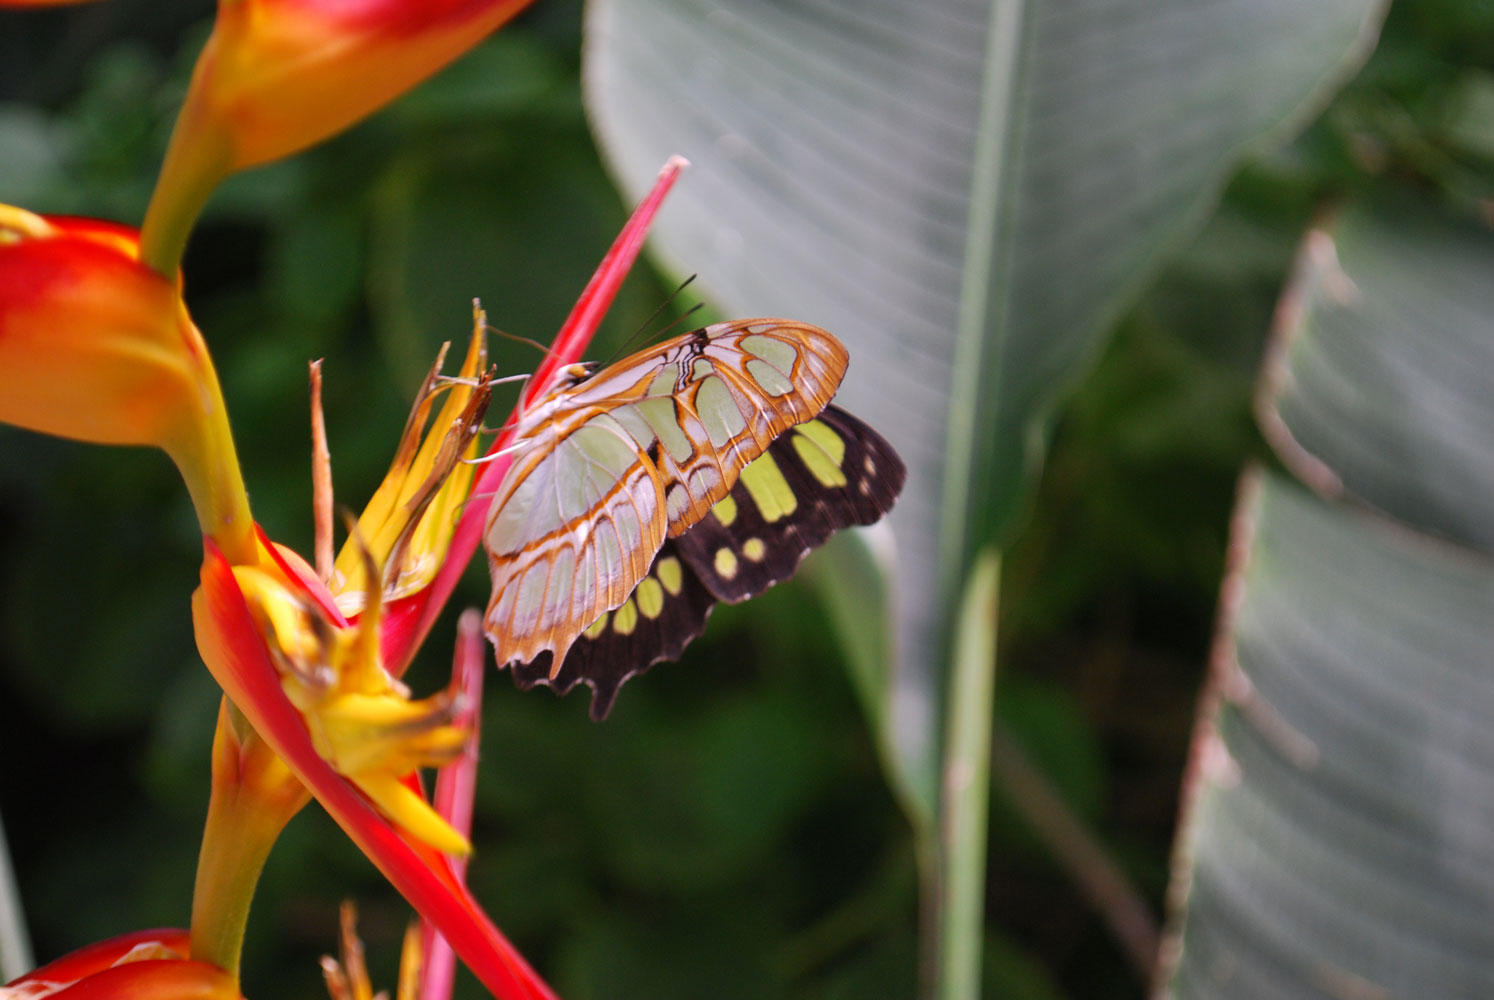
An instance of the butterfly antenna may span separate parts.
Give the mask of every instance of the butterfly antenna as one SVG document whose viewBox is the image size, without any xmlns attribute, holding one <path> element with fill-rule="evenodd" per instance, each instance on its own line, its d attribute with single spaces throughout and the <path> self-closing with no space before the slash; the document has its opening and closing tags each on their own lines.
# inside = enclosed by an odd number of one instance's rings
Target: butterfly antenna
<svg viewBox="0 0 1494 1000">
<path fill-rule="evenodd" d="M 704 303 L 696 303 L 690 307 L 677 318 L 662 328 L 658 332 L 656 336 L 661 337 L 677 326 L 683 325 L 690 317 L 704 308 Z"/>
<path fill-rule="evenodd" d="M 619 357 L 630 352 L 634 345 L 647 330 L 650 324 L 682 294 L 687 287 L 695 281 L 698 275 L 692 274 L 681 282 L 675 289 L 639 326 L 634 332 L 606 361 L 603 366 L 609 365 Z M 696 303 L 680 317 L 664 327 L 653 336 L 660 336 L 702 307 Z"/>
<path fill-rule="evenodd" d="M 503 448 L 492 451 L 475 458 L 462 458 L 457 460 L 463 464 L 478 466 L 488 464 L 502 456 L 510 454 L 528 445 L 530 441 L 522 440 L 513 443 Z"/>
</svg>

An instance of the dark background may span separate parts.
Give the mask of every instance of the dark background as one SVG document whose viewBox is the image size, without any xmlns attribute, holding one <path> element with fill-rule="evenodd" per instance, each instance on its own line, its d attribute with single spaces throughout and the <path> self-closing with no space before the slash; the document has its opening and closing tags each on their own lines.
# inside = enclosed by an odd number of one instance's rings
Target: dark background
<svg viewBox="0 0 1494 1000">
<path fill-rule="evenodd" d="M 1160 917 L 1182 765 L 1208 647 L 1234 484 L 1244 462 L 1266 457 L 1250 418 L 1250 395 L 1276 296 L 1302 230 L 1325 202 L 1393 174 L 1458 201 L 1489 204 L 1494 110 L 1494 3 L 1429 0 L 1395 7 L 1372 62 L 1297 141 L 1241 170 L 1208 226 L 1120 323 L 1110 348 L 1067 405 L 1024 533 L 1006 560 L 997 714 Z M 628 685 L 607 724 L 588 722 L 584 695 L 518 694 L 506 677 L 489 675 L 472 886 L 494 917 L 565 997 L 911 997 L 916 955 L 916 889 L 910 835 L 889 793 L 813 590 L 791 583 L 744 607 L 720 609 L 687 657 Z M 579 91 L 580 4 L 547 1 L 447 72 L 363 125 L 301 157 L 233 179 L 213 198 L 185 260 L 189 304 L 217 359 L 257 517 L 273 537 L 308 553 L 311 535 L 305 360 L 325 356 L 327 414 L 339 502 L 359 508 L 384 474 L 412 392 L 442 339 L 464 339 L 473 295 L 504 330 L 548 341 L 626 215 L 587 131 Z M 0 804 L 40 961 L 115 932 L 187 921 L 218 692 L 194 651 L 187 606 L 202 553 L 189 501 L 167 459 L 150 451 L 91 447 L 0 428 Z M 116 1 L 72 10 L 0 14 L 0 200 L 44 212 L 98 215 L 138 224 L 194 57 L 210 26 L 211 4 Z M 1139 998 L 1145 983 L 998 787 L 992 803 L 986 984 L 993 997 Z M 356 898 L 377 981 L 390 986 L 407 908 L 314 804 L 293 822 L 271 858 L 251 916 L 244 981 L 248 996 L 322 996 L 316 957 L 334 948 L 338 900 Z M 592 349 L 601 358 L 646 322 L 675 284 L 639 267 Z M 418 693 L 443 683 L 456 609 L 487 597 L 479 564 L 410 677 Z M 534 350 L 496 338 L 491 347 L 502 374 L 532 369 Z"/>
</svg>

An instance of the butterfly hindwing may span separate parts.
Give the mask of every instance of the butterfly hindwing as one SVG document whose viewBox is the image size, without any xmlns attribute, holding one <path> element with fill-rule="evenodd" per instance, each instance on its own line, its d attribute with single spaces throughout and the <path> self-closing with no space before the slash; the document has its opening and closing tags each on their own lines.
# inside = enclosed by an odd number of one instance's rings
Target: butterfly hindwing
<svg viewBox="0 0 1494 1000">
<path fill-rule="evenodd" d="M 711 608 L 718 600 L 736 604 L 792 576 L 805 554 L 843 527 L 874 523 L 890 508 L 905 480 L 905 467 L 890 445 L 864 422 L 831 405 L 816 419 L 798 425 L 779 437 L 705 517 L 679 537 L 665 542 L 644 580 L 618 612 L 603 616 L 576 639 L 554 679 L 550 678 L 553 656 L 548 650 L 533 661 L 513 666 L 520 687 L 549 682 L 562 695 L 582 681 L 593 687 L 592 716 L 599 719 L 606 715 L 622 682 L 662 659 L 676 659 L 687 644 L 702 633 Z"/>
<path fill-rule="evenodd" d="M 547 649 L 531 662 L 512 664 L 516 685 L 525 690 L 537 684 L 548 684 L 561 696 L 582 681 L 593 688 L 591 716 L 599 720 L 606 716 L 622 683 L 662 659 L 674 659 L 703 631 L 711 609 L 717 600 L 688 565 L 680 559 L 673 540 L 664 543 L 647 576 L 620 608 L 605 614 L 574 641 L 559 672 L 552 677 L 553 653 Z"/>
<path fill-rule="evenodd" d="M 779 438 L 764 456 L 743 472 L 728 498 L 714 507 L 712 513 L 677 541 L 680 554 L 719 600 L 736 603 L 747 599 L 792 576 L 804 556 L 843 527 L 875 523 L 891 506 L 907 477 L 904 464 L 884 438 L 859 419 L 832 405 L 814 420 L 798 425 Z"/>
</svg>

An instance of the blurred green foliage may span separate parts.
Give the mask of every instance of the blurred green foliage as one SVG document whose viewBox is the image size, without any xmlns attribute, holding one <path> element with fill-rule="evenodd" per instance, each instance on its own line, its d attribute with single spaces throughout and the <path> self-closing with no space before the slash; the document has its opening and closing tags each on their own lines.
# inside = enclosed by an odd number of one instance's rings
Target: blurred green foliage
<svg viewBox="0 0 1494 1000">
<path fill-rule="evenodd" d="M 1108 352 L 1068 406 L 1026 530 L 1007 560 L 998 714 L 1159 909 L 1183 758 L 1210 631 L 1236 474 L 1246 458 L 1263 456 L 1250 420 L 1250 394 L 1274 300 L 1302 230 L 1322 201 L 1395 173 L 1469 204 L 1494 198 L 1494 3 L 1427 0 L 1395 8 L 1372 63 L 1303 136 L 1238 175 L 1204 232 L 1123 321 Z M 607 724 L 589 723 L 582 694 L 563 701 L 489 678 L 472 883 L 491 913 L 565 997 L 743 997 L 855 998 L 912 996 L 916 961 L 916 889 L 909 836 L 886 787 L 814 591 L 792 583 L 744 607 L 721 609 L 686 658 L 629 685 Z M 503 330 L 548 341 L 625 216 L 588 135 L 579 99 L 579 3 L 544 3 L 459 64 L 365 124 L 302 157 L 234 179 L 213 199 L 185 262 L 189 300 L 219 363 L 257 516 L 274 537 L 307 552 L 311 537 L 305 361 L 325 356 L 327 415 L 339 501 L 358 508 L 384 473 L 413 388 L 441 342 L 465 337 L 474 295 Z M 201 551 L 190 506 L 167 460 L 153 453 L 82 446 L 0 428 L 0 753 L 0 799 L 38 949 L 44 958 L 122 930 L 187 921 L 217 692 L 193 650 L 187 605 Z M 138 222 L 211 5 L 117 0 L 79 10 L 5 14 L 0 40 L 0 202 Z M 997 789 L 991 846 L 987 983 L 991 997 L 1141 997 L 1144 984 Z M 251 917 L 245 982 L 249 996 L 322 996 L 316 956 L 334 947 L 337 901 L 356 897 L 376 977 L 389 984 L 407 909 L 314 805 L 293 823 L 272 856 Z M 606 323 L 593 354 L 605 358 L 669 296 L 672 284 L 640 267 Z M 438 629 L 411 678 L 418 691 L 439 685 L 450 650 L 450 623 Z M 491 349 L 502 374 L 533 368 L 533 348 L 496 338 Z M 485 603 L 484 570 L 475 567 L 453 607 Z"/>
</svg>

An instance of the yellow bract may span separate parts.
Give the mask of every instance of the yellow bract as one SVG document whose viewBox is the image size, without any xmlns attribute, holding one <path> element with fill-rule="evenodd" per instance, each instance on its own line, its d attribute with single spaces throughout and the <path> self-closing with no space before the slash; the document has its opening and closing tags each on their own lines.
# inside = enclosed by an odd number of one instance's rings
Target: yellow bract
<svg viewBox="0 0 1494 1000">
<path fill-rule="evenodd" d="M 356 615 L 368 604 L 371 584 L 366 574 L 363 547 L 383 571 L 382 600 L 394 600 L 419 591 L 430 583 L 444 558 L 476 468 L 468 460 L 478 457 L 478 427 L 490 392 L 482 376 L 486 358 L 484 345 L 485 315 L 475 308 L 472 337 L 462 367 L 454 378 L 443 380 L 439 373 L 445 353 L 444 347 L 414 403 L 389 473 L 372 497 L 335 562 L 329 585 L 343 614 Z M 425 434 L 433 403 L 441 390 L 447 393 L 444 403 Z"/>
</svg>

